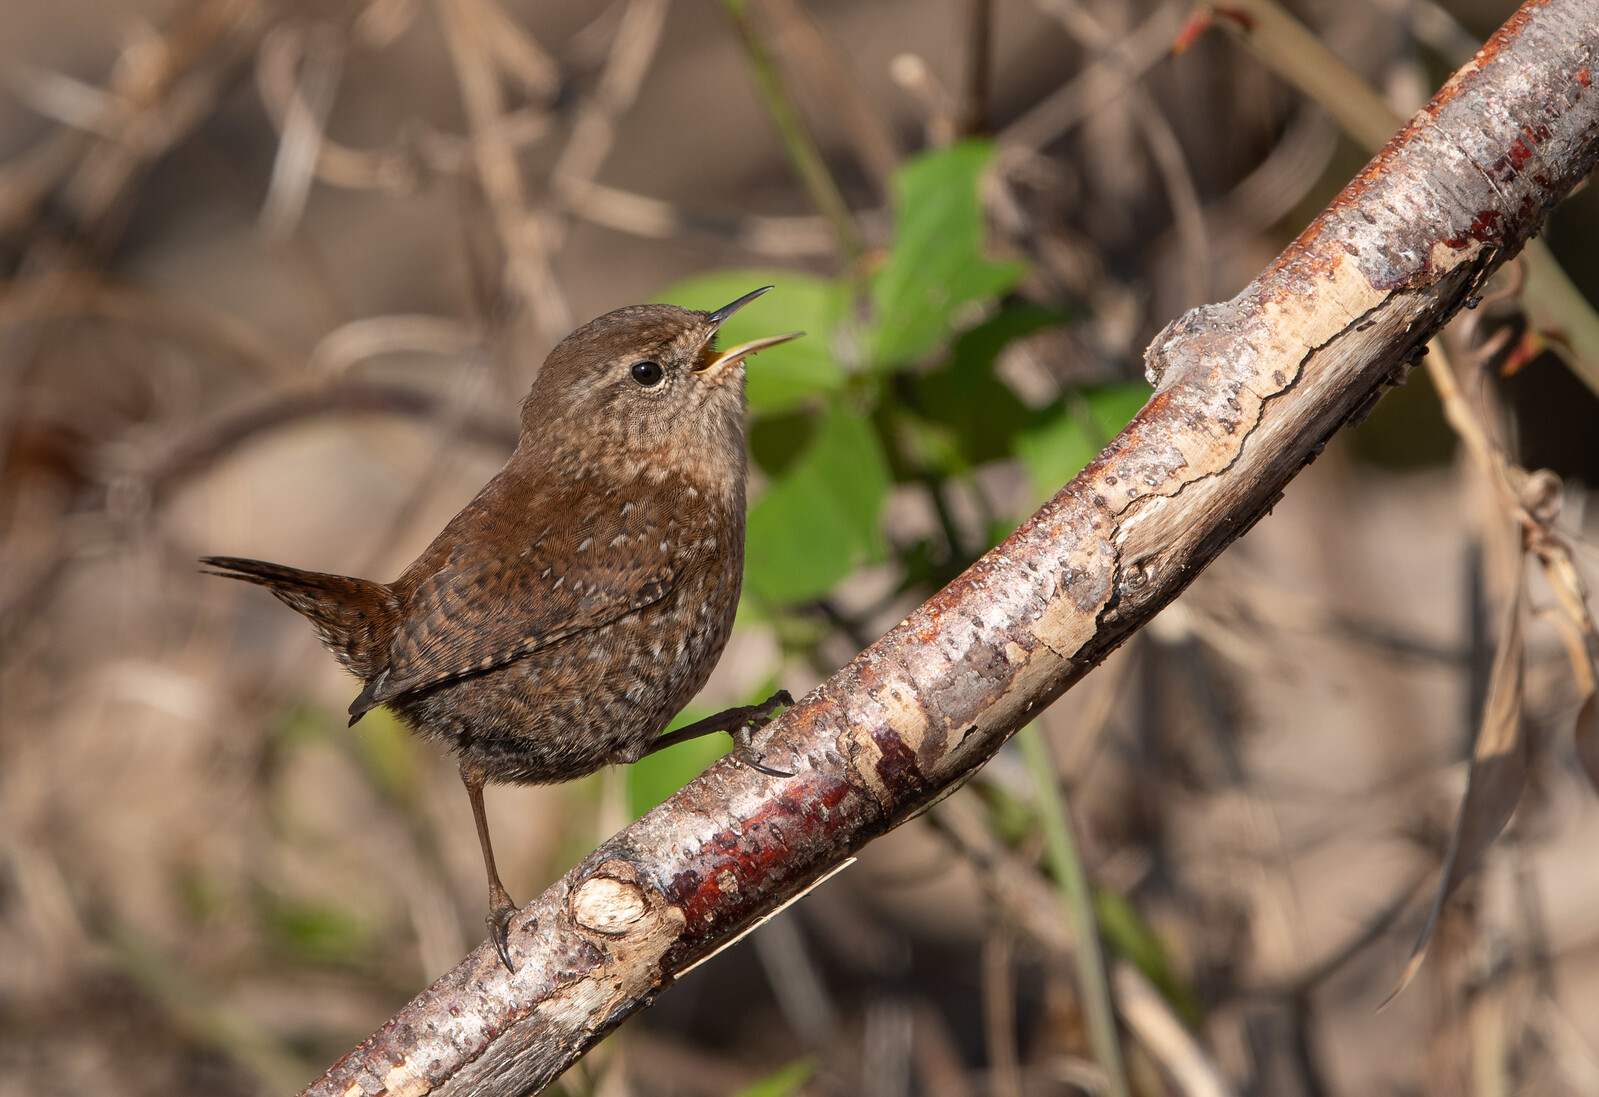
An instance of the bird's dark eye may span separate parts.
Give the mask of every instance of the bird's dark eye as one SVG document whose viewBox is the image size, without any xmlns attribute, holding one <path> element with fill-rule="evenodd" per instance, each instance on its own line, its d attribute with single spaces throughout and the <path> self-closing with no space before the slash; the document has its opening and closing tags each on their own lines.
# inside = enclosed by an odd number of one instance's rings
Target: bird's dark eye
<svg viewBox="0 0 1599 1097">
<path fill-rule="evenodd" d="M 653 361 L 641 361 L 633 364 L 630 371 L 633 379 L 641 386 L 650 387 L 659 383 L 663 377 L 663 371 L 660 365 Z"/>
</svg>

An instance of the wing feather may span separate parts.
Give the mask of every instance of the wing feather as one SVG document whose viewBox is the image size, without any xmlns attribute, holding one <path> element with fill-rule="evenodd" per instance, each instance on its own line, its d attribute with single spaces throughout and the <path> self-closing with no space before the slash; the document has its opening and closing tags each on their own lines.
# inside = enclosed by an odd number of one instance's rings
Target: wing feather
<svg viewBox="0 0 1599 1097">
<path fill-rule="evenodd" d="M 451 679 L 492 669 L 588 630 L 596 629 L 666 598 L 676 582 L 673 547 L 678 530 L 661 505 L 637 501 L 625 507 L 609 493 L 589 493 L 576 486 L 562 494 L 552 520 L 541 528 L 528 524 L 531 542 L 513 556 L 491 555 L 495 546 L 482 538 L 464 537 L 437 569 L 416 585 L 390 649 L 387 669 L 368 686 L 349 708 L 353 719 L 379 704 Z"/>
</svg>

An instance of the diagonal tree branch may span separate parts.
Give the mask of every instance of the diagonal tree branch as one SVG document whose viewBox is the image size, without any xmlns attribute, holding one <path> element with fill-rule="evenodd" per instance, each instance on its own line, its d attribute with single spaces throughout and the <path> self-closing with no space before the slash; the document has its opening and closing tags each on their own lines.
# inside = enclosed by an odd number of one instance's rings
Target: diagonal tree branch
<svg viewBox="0 0 1599 1097">
<path fill-rule="evenodd" d="M 969 777 L 1002 743 L 1178 594 L 1210 560 L 1270 509 L 1284 486 L 1340 426 L 1365 414 L 1384 385 L 1400 381 L 1427 341 L 1541 225 L 1554 204 L 1590 171 L 1599 152 L 1599 91 L 1591 87 L 1599 16 L 1590 0 L 1529 2 L 1263 274 L 1232 301 L 1193 310 L 1158 335 L 1147 355 L 1156 395 L 1109 448 L 1007 540 L 774 723 L 764 753 L 794 776 L 779 779 L 724 761 L 598 849 L 511 921 L 512 975 L 482 946 L 305 1091 L 317 1095 L 523 1094 L 538 1090 L 676 978 L 834 871 L 865 843 L 919 813 Z"/>
</svg>

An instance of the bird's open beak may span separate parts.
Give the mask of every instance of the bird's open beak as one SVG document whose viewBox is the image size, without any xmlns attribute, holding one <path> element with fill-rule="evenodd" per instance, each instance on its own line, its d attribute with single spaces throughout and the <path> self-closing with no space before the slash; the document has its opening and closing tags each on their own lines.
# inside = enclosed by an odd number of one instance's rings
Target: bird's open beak
<svg viewBox="0 0 1599 1097">
<path fill-rule="evenodd" d="M 726 320 L 743 307 L 775 287 L 767 285 L 744 295 L 732 302 L 708 314 L 712 333 L 719 329 Z"/>
<path fill-rule="evenodd" d="M 790 341 L 803 336 L 805 332 L 792 332 L 779 335 L 765 337 L 743 343 L 723 351 L 706 360 L 695 372 L 704 375 L 713 376 L 728 366 L 761 350 Z"/>
<path fill-rule="evenodd" d="M 738 345 L 706 358 L 694 372 L 712 377 L 726 367 L 759 351 L 801 337 L 804 332 L 794 332 L 754 340 Z M 773 288 L 769 285 L 759 288 L 708 314 L 712 335 L 737 311 Z"/>
</svg>

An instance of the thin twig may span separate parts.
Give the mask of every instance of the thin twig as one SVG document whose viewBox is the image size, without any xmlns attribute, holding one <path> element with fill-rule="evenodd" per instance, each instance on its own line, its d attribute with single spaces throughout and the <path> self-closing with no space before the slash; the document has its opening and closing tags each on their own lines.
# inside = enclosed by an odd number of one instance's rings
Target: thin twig
<svg viewBox="0 0 1599 1097">
<path fill-rule="evenodd" d="M 752 20 L 745 0 L 722 0 L 722 5 L 740 39 L 763 102 L 792 164 L 813 204 L 831 226 L 842 263 L 846 270 L 854 271 L 865 248 L 858 226 L 812 138 L 792 105 L 792 100 L 774 63 Z"/>
<path fill-rule="evenodd" d="M 937 806 L 929 815 L 933 824 L 977 874 L 988 897 L 1003 907 L 1021 930 L 1056 961 L 1073 961 L 1077 937 L 1058 888 L 1052 887 L 1029 862 L 1007 848 L 988 828 L 973 797 L 959 793 Z M 1185 1097 L 1227 1097 L 1230 1091 L 1213 1061 L 1185 1026 L 1172 1007 L 1135 967 L 1124 959 L 1115 960 L 1112 973 L 1115 1006 L 1135 1038 L 1173 1077 Z M 1130 996 L 1122 1000 L 1124 987 Z"/>
<path fill-rule="evenodd" d="M 466 0 L 466 5 L 486 47 L 501 70 L 546 109 L 552 105 L 560 90 L 561 74 L 559 66 L 525 28 L 493 0 Z"/>
<path fill-rule="evenodd" d="M 1288 122 L 1280 139 L 1265 158 L 1219 202 L 1212 203 L 1207 209 L 1207 216 L 1220 219 L 1240 230 L 1263 232 L 1287 216 L 1322 177 L 1337 148 L 1339 131 L 1319 105 L 1305 101 Z"/>
<path fill-rule="evenodd" d="M 810 93 L 824 100 L 841 126 L 859 161 L 885 197 L 902 154 L 899 143 L 889 124 L 835 44 L 826 35 L 801 0 L 760 0 L 761 7 L 776 28 L 775 46 L 779 55 L 791 60 Z"/>
<path fill-rule="evenodd" d="M 1123 65 L 1112 37 L 1079 0 L 1036 0 L 1041 8 L 1056 18 L 1069 33 L 1101 59 L 1126 82 L 1129 101 L 1167 195 L 1181 245 L 1188 285 L 1184 290 L 1185 305 L 1210 299 L 1211 250 L 1202 204 L 1176 133 L 1150 94 L 1137 83 L 1137 77 Z"/>
<path fill-rule="evenodd" d="M 72 238 L 64 250 L 46 233 L 35 238 L 18 266 L 43 289 L 67 290 L 75 284 L 74 270 L 99 265 L 119 238 L 122 221 L 131 204 L 132 186 L 153 164 L 193 131 L 214 111 L 221 91 L 254 46 L 262 30 L 263 0 L 204 0 L 183 10 L 164 35 L 141 34 L 124 49 L 105 84 L 105 98 L 116 104 L 113 117 L 103 120 L 112 131 L 81 142 L 76 134 L 48 143 L 24 161 L 20 175 L 9 175 L 0 197 L 16 211 L 28 211 L 52 192 L 58 209 L 72 219 Z M 9 453 L 19 392 L 36 362 L 40 334 L 10 332 L 0 339 L 0 453 Z M 50 292 L 42 292 L 37 304 L 48 312 Z"/>
<path fill-rule="evenodd" d="M 366 316 L 341 325 L 321 338 L 307 358 L 311 371 L 338 376 L 359 362 L 382 355 L 398 353 L 428 354 L 446 358 L 460 357 L 481 344 L 482 335 L 467 325 L 446 317 L 423 314 Z"/>
<path fill-rule="evenodd" d="M 614 143 L 617 120 L 635 101 L 658 45 L 666 13 L 666 0 L 632 0 L 624 11 L 597 88 L 579 112 L 572 134 L 551 172 L 551 186 L 560 201 L 571 202 L 591 184 Z"/>
<path fill-rule="evenodd" d="M 1002 919 L 993 918 L 984 939 L 981 952 L 983 1026 L 989 1069 L 989 1093 L 994 1097 L 1022 1097 L 1021 1063 L 1019 1058 L 1015 1003 L 1015 940 L 1012 930 Z"/>
<path fill-rule="evenodd" d="M 261 46 L 259 64 L 268 65 L 268 58 L 289 71 L 292 89 L 266 197 L 259 220 L 260 230 L 269 240 L 282 241 L 291 234 L 306 206 L 319 157 L 323 130 L 334 103 L 345 49 L 339 29 L 329 23 L 306 28 L 282 25 L 269 34 Z M 302 79 L 294 76 L 302 60 L 306 69 Z"/>
<path fill-rule="evenodd" d="M 963 75 L 963 88 L 960 133 L 970 136 L 987 133 L 989 128 L 989 107 L 992 61 L 992 26 L 994 17 L 992 0 L 964 0 L 965 22 L 966 63 Z"/>
<path fill-rule="evenodd" d="M 528 213 L 522 171 L 503 124 L 503 98 L 492 55 L 483 42 L 483 29 L 473 18 L 473 8 L 461 0 L 436 0 L 471 132 L 474 158 L 480 182 L 489 202 L 505 257 L 507 282 L 530 312 L 541 338 L 552 346 L 572 328 L 571 309 L 550 265 L 550 254 L 542 225 Z"/>
<path fill-rule="evenodd" d="M 281 380 L 302 372 L 299 356 L 236 316 L 211 310 L 194 302 L 176 300 L 146 287 L 87 271 L 75 271 L 0 283 L 0 336 L 9 328 L 91 318 L 111 321 L 155 332 L 215 356 L 218 360 L 266 380 Z"/>
<path fill-rule="evenodd" d="M 201 425 L 186 437 L 177 440 L 146 474 L 147 489 L 156 504 L 170 495 L 177 487 L 214 466 L 227 455 L 267 433 L 308 418 L 333 414 L 376 414 L 428 419 L 438 418 L 448 405 L 445 399 L 434 394 L 390 383 L 344 383 L 276 395 Z M 463 418 L 458 428 L 459 436 L 473 439 L 504 453 L 510 453 L 519 434 L 515 424 L 477 417 Z"/>
<path fill-rule="evenodd" d="M 951 144 L 959 134 L 954 99 L 929 68 L 923 58 L 913 53 L 903 53 L 896 56 L 890 64 L 890 74 L 895 83 L 910 95 L 922 112 L 925 144 L 932 148 L 940 148 Z"/>
<path fill-rule="evenodd" d="M 817 215 L 791 216 L 709 213 L 681 208 L 666 201 L 595 182 L 570 199 L 568 211 L 591 223 L 646 238 L 663 239 L 678 236 L 698 236 L 755 254 L 773 258 L 802 258 L 837 254 L 836 240 L 828 221 Z M 868 241 L 885 241 L 888 235 L 889 219 L 886 210 L 876 209 L 858 213 L 858 220 Z"/>
<path fill-rule="evenodd" d="M 1169 0 L 1155 9 L 1139 26 L 1117 43 L 1109 55 L 1099 54 L 1071 80 L 1027 110 L 997 135 L 998 143 L 1037 150 L 1057 140 L 1107 103 L 1109 97 L 1123 95 L 1127 86 L 1170 55 L 1172 41 L 1192 5 L 1182 0 Z M 1117 84 L 1108 84 L 1105 77 L 1115 74 L 1123 78 Z"/>
<path fill-rule="evenodd" d="M 1230 1097 L 1231 1092 L 1222 1076 L 1150 981 L 1137 967 L 1124 961 L 1116 964 L 1111 975 L 1118 1006 L 1127 1023 L 1150 1053 L 1169 1072 L 1183 1097 Z"/>
</svg>

